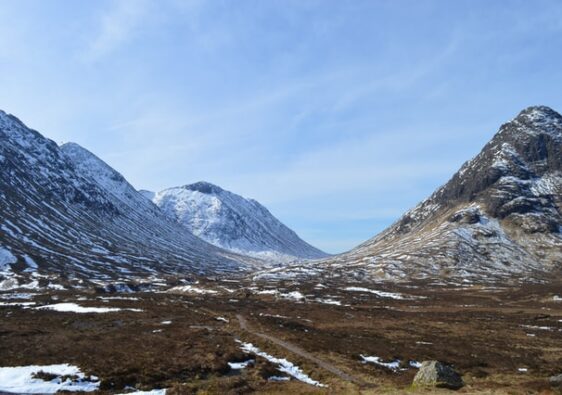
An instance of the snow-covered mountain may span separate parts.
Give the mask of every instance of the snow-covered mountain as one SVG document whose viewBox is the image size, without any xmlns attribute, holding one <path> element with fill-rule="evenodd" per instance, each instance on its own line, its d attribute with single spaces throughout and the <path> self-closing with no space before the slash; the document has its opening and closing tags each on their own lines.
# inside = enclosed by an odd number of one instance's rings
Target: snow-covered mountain
<svg viewBox="0 0 562 395">
<path fill-rule="evenodd" d="M 533 278 L 562 270 L 562 116 L 548 107 L 538 106 L 525 109 L 513 120 L 501 126 L 498 132 L 476 157 L 465 163 L 452 179 L 380 234 L 346 253 L 306 267 L 299 266 L 263 274 L 272 277 L 289 274 L 296 276 L 316 275 L 330 271 L 334 276 L 360 279 L 462 278 L 466 281 L 492 280 L 508 277 Z"/>
<path fill-rule="evenodd" d="M 66 144 L 62 147 L 27 127 L 15 117 L 0 111 L 0 246 L 1 264 L 0 285 L 8 270 L 12 275 L 12 280 L 18 278 L 17 273 L 32 272 L 56 274 L 67 278 L 114 279 L 123 277 L 184 273 L 217 273 L 243 270 L 256 262 L 217 248 L 196 237 L 168 217 L 136 191 L 122 176 L 94 155 L 76 144 Z"/>
<path fill-rule="evenodd" d="M 193 184 L 164 190 L 153 195 L 148 190 L 142 193 L 149 198 L 169 216 L 179 222 L 197 236 L 214 245 L 239 253 L 256 257 L 270 261 L 286 261 L 298 259 L 310 259 L 327 257 L 327 255 L 304 241 L 293 231 L 279 221 L 263 206 L 255 200 L 245 198 L 207 182 L 198 182 Z"/>
<path fill-rule="evenodd" d="M 466 281 L 490 281 L 508 278 L 538 278 L 562 272 L 562 116 L 548 107 L 530 107 L 504 125 L 476 157 L 469 161 L 444 185 L 382 233 L 345 254 L 330 257 L 304 242 L 258 203 L 204 182 L 166 190 L 155 194 L 147 191 L 137 192 L 120 174 L 87 150 L 73 143 L 60 146 L 25 126 L 17 117 L 0 112 L 0 290 L 28 281 L 27 286 L 54 281 L 53 276 L 72 280 L 111 281 L 140 277 L 199 273 L 215 274 L 251 271 L 262 268 L 264 258 L 269 262 L 306 258 L 322 258 L 318 260 L 291 264 L 257 273 L 257 277 L 283 278 L 322 275 L 335 279 L 396 280 L 417 278 L 462 279 Z M 240 254 L 262 258 L 257 260 Z"/>
</svg>

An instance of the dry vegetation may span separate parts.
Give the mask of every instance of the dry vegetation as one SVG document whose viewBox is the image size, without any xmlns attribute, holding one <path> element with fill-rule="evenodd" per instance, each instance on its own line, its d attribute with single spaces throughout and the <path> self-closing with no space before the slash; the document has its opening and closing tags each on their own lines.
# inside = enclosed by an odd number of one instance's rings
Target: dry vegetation
<svg viewBox="0 0 562 395">
<path fill-rule="evenodd" d="M 450 363 L 463 375 L 466 385 L 459 393 L 552 394 L 560 393 L 560 389 L 550 387 L 547 377 L 562 373 L 562 303 L 553 299 L 562 288 L 560 283 L 503 287 L 448 287 L 416 283 L 384 290 L 417 297 L 399 300 L 367 293 L 345 291 L 333 285 L 326 288 L 293 284 L 258 285 L 258 289 L 274 288 L 283 293 L 298 290 L 307 297 L 303 302 L 291 301 L 273 294 L 259 294 L 247 291 L 248 284 L 223 284 L 238 291 L 207 294 L 142 293 L 122 295 L 139 299 L 102 299 L 94 292 L 61 292 L 39 295 L 32 299 L 37 305 L 64 302 L 76 302 L 83 306 L 105 306 L 142 309 L 142 312 L 124 311 L 102 314 L 78 314 L 9 306 L 0 306 L 0 366 L 71 363 L 102 379 L 101 394 L 120 392 L 127 386 L 143 389 L 169 388 L 169 394 L 232 394 L 256 392 L 266 394 L 315 393 L 428 393 L 410 386 L 416 371 L 408 362 L 436 359 Z M 249 356 L 241 351 L 238 340 L 252 343 L 271 355 L 291 361 L 313 379 L 325 384 L 328 388 L 319 388 L 294 380 L 287 382 L 271 382 L 267 378 L 284 375 L 262 357 Z M 370 363 L 362 363 L 361 355 L 381 357 L 385 361 L 401 359 L 401 368 L 395 371 Z M 252 357 L 257 362 L 244 370 L 231 370 L 227 362 L 244 361 Z M 206 281 L 199 284 L 202 288 L 220 290 L 221 282 Z M 341 305 L 319 303 L 319 298 L 339 301 Z M 331 367 L 344 375 L 334 374 Z M 247 322 L 240 326 L 240 317 Z"/>
</svg>

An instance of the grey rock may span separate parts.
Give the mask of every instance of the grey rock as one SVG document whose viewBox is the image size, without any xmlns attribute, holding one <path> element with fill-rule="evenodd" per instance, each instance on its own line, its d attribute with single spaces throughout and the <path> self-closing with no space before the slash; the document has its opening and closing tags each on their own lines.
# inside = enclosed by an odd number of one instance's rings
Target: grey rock
<svg viewBox="0 0 562 395">
<path fill-rule="evenodd" d="M 550 384 L 553 386 L 555 386 L 562 387 L 562 374 L 557 374 L 559 375 L 551 376 L 549 379 Z"/>
<path fill-rule="evenodd" d="M 432 360 L 434 361 L 424 361 L 421 366 L 418 372 L 414 378 L 413 383 L 416 386 L 427 387 L 425 386 L 454 389 L 458 389 L 464 386 L 464 383 L 459 373 L 458 373 L 450 366 L 438 361 Z"/>
</svg>

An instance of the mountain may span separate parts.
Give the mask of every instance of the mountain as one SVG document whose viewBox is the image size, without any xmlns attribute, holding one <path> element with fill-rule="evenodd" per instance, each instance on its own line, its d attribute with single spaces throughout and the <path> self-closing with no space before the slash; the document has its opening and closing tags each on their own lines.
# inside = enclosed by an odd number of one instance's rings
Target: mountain
<svg viewBox="0 0 562 395">
<path fill-rule="evenodd" d="M 155 192 L 150 191 L 146 190 L 139 190 L 138 192 L 144 197 L 147 199 L 152 201 L 155 196 Z"/>
<path fill-rule="evenodd" d="M 198 182 L 193 184 L 167 189 L 157 193 L 152 197 L 152 201 L 162 209 L 167 215 L 186 227 L 194 234 L 212 244 L 242 254 L 249 255 L 270 261 L 286 261 L 298 259 L 310 259 L 327 257 L 327 255 L 304 241 L 293 231 L 279 221 L 263 206 L 255 200 L 247 199 L 207 182 Z M 145 191 L 145 196 L 151 197 L 151 192 Z"/>
<path fill-rule="evenodd" d="M 234 272 L 247 269 L 255 262 L 217 248 L 201 240 L 170 219 L 141 195 L 118 173 L 94 155 L 76 144 L 66 144 L 61 147 L 37 132 L 28 128 L 17 118 L 0 111 L 0 249 L 4 266 L 0 279 L 0 288 L 9 271 L 17 281 L 21 273 L 33 272 L 39 278 L 46 273 L 71 279 L 108 280 L 138 276 L 173 274 Z"/>
<path fill-rule="evenodd" d="M 476 157 L 465 163 L 449 181 L 380 234 L 344 254 L 330 257 L 304 242 L 256 201 L 241 197 L 212 184 L 201 182 L 156 193 L 138 192 L 116 171 L 93 154 L 76 144 L 58 145 L 26 126 L 16 117 L 0 112 L 0 289 L 8 289 L 31 279 L 29 287 L 61 280 L 79 283 L 83 281 L 108 282 L 167 275 L 245 273 L 264 267 L 263 260 L 275 262 L 304 258 L 321 258 L 312 262 L 288 264 L 256 273 L 256 277 L 279 278 L 313 276 L 358 280 L 401 280 L 433 278 L 469 281 L 494 281 L 506 279 L 539 279 L 562 271 L 562 116 L 548 107 L 538 106 L 525 109 L 516 118 L 501 126 L 498 132 Z M 255 259 L 239 254 L 248 254 L 262 259 Z"/>
<path fill-rule="evenodd" d="M 329 270 L 333 276 L 360 279 L 458 278 L 467 281 L 496 280 L 508 277 L 529 279 L 541 277 L 546 273 L 559 272 L 562 268 L 562 116 L 547 106 L 528 107 L 511 121 L 501 126 L 498 132 L 476 157 L 465 163 L 450 180 L 383 232 L 350 251 L 306 267 L 295 267 L 292 273 L 297 276 L 323 274 Z M 282 273 L 273 271 L 262 275 L 275 277 Z M 284 275 L 291 271 L 284 268 Z"/>
</svg>

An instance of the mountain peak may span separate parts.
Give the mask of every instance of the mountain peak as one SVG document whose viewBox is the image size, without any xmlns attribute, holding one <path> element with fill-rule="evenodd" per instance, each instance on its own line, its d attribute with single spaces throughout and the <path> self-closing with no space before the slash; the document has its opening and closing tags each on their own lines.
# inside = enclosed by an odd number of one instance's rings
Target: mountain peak
<svg viewBox="0 0 562 395">
<path fill-rule="evenodd" d="M 78 144 L 74 142 L 65 142 L 63 143 L 62 143 L 58 146 L 62 149 L 75 149 L 87 152 L 91 154 L 91 152 L 86 149 Z"/>
<path fill-rule="evenodd" d="M 204 194 L 217 194 L 223 192 L 224 190 L 220 187 L 214 184 L 204 181 L 200 181 L 195 183 L 186 185 L 181 188 L 188 190 L 197 191 Z"/>
<path fill-rule="evenodd" d="M 160 207 L 169 217 L 174 219 L 184 226 L 195 235 L 212 244 L 235 252 L 260 258 L 273 262 L 278 262 L 299 259 L 326 257 L 326 254 L 305 242 L 294 232 L 276 218 L 263 206 L 254 200 L 245 198 L 208 182 L 202 181 L 180 187 L 170 188 L 157 193 L 152 199 L 153 203 Z"/>
<path fill-rule="evenodd" d="M 7 113 L 4 111 L 0 109 L 0 122 L 4 123 L 7 122 L 12 122 L 17 121 L 20 123 L 22 123 L 18 118 L 11 114 Z"/>
<path fill-rule="evenodd" d="M 524 109 L 519 113 L 515 119 L 526 119 L 534 121 L 534 120 L 553 119 L 558 119 L 558 120 L 562 119 L 562 115 L 557 112 L 551 108 L 547 106 L 541 105 L 537 105 L 535 106 L 530 106 Z"/>
<path fill-rule="evenodd" d="M 486 201 L 494 216 L 498 215 L 497 208 L 507 205 L 510 200 L 507 196 L 514 198 L 525 195 L 534 195 L 538 189 L 530 186 L 539 180 L 562 170 L 562 159 L 560 152 L 562 145 L 562 116 L 551 108 L 544 106 L 532 106 L 523 110 L 512 120 L 502 125 L 496 135 L 488 142 L 477 156 L 465 163 L 449 182 L 435 192 L 430 200 L 442 207 L 450 207 L 462 202 Z"/>
<path fill-rule="evenodd" d="M 546 106 L 531 106 L 521 111 L 513 120 L 503 125 L 500 129 L 499 135 L 515 135 L 520 136 L 522 132 L 528 136 L 537 136 L 541 134 L 547 134 L 557 140 L 562 140 L 562 115 L 551 108 Z"/>
</svg>

